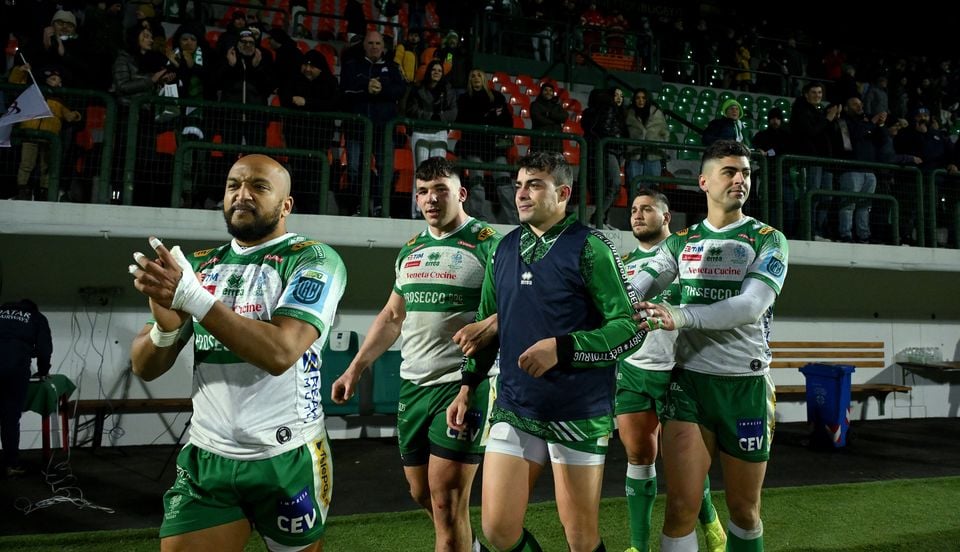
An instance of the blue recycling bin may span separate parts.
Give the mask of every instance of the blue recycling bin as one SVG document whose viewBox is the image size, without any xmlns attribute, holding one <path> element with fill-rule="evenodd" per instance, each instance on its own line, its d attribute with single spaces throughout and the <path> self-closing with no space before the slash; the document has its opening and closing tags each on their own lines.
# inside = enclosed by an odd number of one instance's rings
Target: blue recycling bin
<svg viewBox="0 0 960 552">
<path fill-rule="evenodd" d="M 812 430 L 812 437 L 815 442 L 828 443 L 836 448 L 845 447 L 849 423 L 849 410 L 851 398 L 851 376 L 856 368 L 851 365 L 817 364 L 808 364 L 800 369 L 806 379 L 807 418 Z"/>
</svg>

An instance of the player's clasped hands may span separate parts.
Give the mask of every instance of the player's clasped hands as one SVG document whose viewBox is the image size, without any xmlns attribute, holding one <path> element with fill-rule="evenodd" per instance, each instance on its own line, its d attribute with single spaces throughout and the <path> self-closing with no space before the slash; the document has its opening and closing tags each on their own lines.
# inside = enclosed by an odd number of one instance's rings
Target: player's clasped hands
<svg viewBox="0 0 960 552">
<path fill-rule="evenodd" d="M 639 329 L 648 331 L 657 330 L 672 330 L 676 329 L 674 319 L 670 310 L 662 304 L 647 302 L 643 302 L 634 305 L 635 313 L 633 317 Z"/>
</svg>

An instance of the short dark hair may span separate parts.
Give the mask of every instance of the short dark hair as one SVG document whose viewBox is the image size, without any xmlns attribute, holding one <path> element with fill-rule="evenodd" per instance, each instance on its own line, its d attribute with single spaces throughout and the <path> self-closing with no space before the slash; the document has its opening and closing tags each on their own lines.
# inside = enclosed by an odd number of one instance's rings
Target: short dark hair
<svg viewBox="0 0 960 552">
<path fill-rule="evenodd" d="M 571 167 L 562 154 L 558 152 L 542 151 L 537 151 L 521 158 L 518 162 L 520 169 L 532 169 L 549 173 L 554 177 L 556 186 L 566 185 L 571 187 L 573 183 L 573 172 Z"/>
<path fill-rule="evenodd" d="M 741 143 L 733 140 L 718 140 L 707 147 L 703 154 L 701 162 L 701 169 L 709 160 L 721 159 L 728 157 L 750 157 L 750 150 Z"/>
<path fill-rule="evenodd" d="M 658 204 L 660 204 L 665 211 L 669 211 L 670 209 L 669 201 L 666 195 L 656 190 L 648 188 L 642 188 L 637 191 L 635 198 L 644 196 L 653 198 Z"/>
<path fill-rule="evenodd" d="M 824 88 L 823 84 L 817 81 L 811 81 L 804 85 L 802 89 L 802 94 L 806 95 L 811 89 L 815 88 L 819 88 L 823 89 Z"/>
<path fill-rule="evenodd" d="M 452 177 L 456 177 L 459 181 L 459 177 L 452 163 L 444 157 L 431 157 L 419 163 L 414 177 L 418 180 L 427 181 L 432 181 L 439 178 Z"/>
</svg>

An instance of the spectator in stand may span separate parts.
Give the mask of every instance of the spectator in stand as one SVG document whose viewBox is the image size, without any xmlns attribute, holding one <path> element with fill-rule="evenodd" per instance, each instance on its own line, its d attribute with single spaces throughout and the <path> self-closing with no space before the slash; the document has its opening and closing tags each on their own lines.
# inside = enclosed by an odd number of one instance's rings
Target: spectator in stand
<svg viewBox="0 0 960 552">
<path fill-rule="evenodd" d="M 582 113 L 581 124 L 584 131 L 584 136 L 591 145 L 591 152 L 596 151 L 597 144 L 603 138 L 620 138 L 628 136 L 626 122 L 622 112 L 615 106 L 613 90 L 594 88 L 588 98 L 588 106 Z M 620 172 L 622 144 L 609 144 L 604 152 L 605 172 L 602 204 L 598 204 L 597 208 L 602 214 L 602 225 L 610 229 L 615 229 L 607 223 L 610 208 L 617 198 L 621 184 Z M 599 162 L 596 156 L 592 156 L 591 163 Z M 588 174 L 593 175 L 593 168 Z"/>
<path fill-rule="evenodd" d="M 423 46 L 421 40 L 421 30 L 412 28 L 407 31 L 406 39 L 395 48 L 394 60 L 398 65 L 405 80 L 410 83 L 414 82 L 417 71 L 420 56 L 423 50 Z"/>
<path fill-rule="evenodd" d="M 935 182 L 935 191 L 939 210 L 937 214 L 938 222 L 953 220 L 953 207 L 957 201 L 956 194 L 960 187 L 957 177 L 960 172 L 953 145 L 946 133 L 942 131 L 931 117 L 930 110 L 924 106 L 913 109 L 910 126 L 901 131 L 893 143 L 896 153 L 904 155 L 911 155 L 922 159 L 919 167 L 929 181 L 934 171 L 941 169 L 947 171 L 947 177 L 939 176 Z M 957 243 L 952 224 L 945 224 L 948 228 L 948 240 L 952 245 Z"/>
<path fill-rule="evenodd" d="M 386 123 L 396 118 L 398 113 L 398 102 L 404 94 L 406 84 L 398 66 L 384 56 L 384 42 L 381 34 L 375 31 L 366 32 L 363 42 L 363 58 L 352 59 L 342 64 L 340 88 L 346 111 L 367 116 L 373 123 L 373 155 L 379 159 L 384 153 L 384 132 Z M 342 199 L 349 210 L 359 212 L 360 188 L 361 184 L 360 169 L 369 165 L 369 159 L 361 159 L 363 134 L 355 124 L 345 129 L 348 160 L 348 177 L 349 187 Z M 381 183 L 378 173 L 371 173 L 370 185 L 373 216 L 379 216 L 382 206 L 383 186 L 391 183 Z"/>
<path fill-rule="evenodd" d="M 334 121 L 301 116 L 283 116 L 284 141 L 288 147 L 319 152 L 317 157 L 292 156 L 291 175 L 298 184 L 293 195 L 300 212 L 317 213 L 318 197 L 320 187 L 321 163 L 327 163 L 326 153 L 331 144 L 334 128 Z M 296 74 L 286 76 L 278 74 L 278 80 L 284 83 L 279 92 L 282 107 L 306 113 L 318 113 L 338 111 L 338 83 L 323 54 L 315 50 L 310 50 L 303 57 L 302 64 Z"/>
<path fill-rule="evenodd" d="M 883 126 L 886 120 L 887 114 L 882 112 L 869 117 L 864 113 L 862 101 L 856 97 L 851 97 L 846 101 L 843 112 L 837 122 L 833 149 L 837 157 L 848 160 L 874 163 L 880 161 L 879 151 L 884 135 Z M 860 199 L 841 198 L 838 220 L 839 241 L 869 243 L 871 239 L 870 217 L 871 201 Z M 839 190 L 849 192 L 874 193 L 877 185 L 876 174 L 870 169 L 853 169 L 839 173 Z M 854 218 L 856 225 L 856 238 L 853 234 Z"/>
<path fill-rule="evenodd" d="M 274 56 L 274 74 L 278 80 L 276 83 L 279 88 L 289 83 L 284 79 L 301 77 L 301 68 L 304 63 L 304 54 L 290 35 L 283 28 L 273 28 L 268 31 L 269 44 Z M 334 68 L 324 61 L 323 65 L 331 75 Z"/>
<path fill-rule="evenodd" d="M 769 110 L 767 114 L 767 127 L 755 134 L 752 139 L 752 146 L 768 158 L 768 167 L 775 167 L 776 157 L 790 153 L 793 143 L 793 137 L 789 130 L 784 124 L 784 116 L 781 108 L 775 107 Z M 783 210 L 783 220 L 795 226 L 795 201 L 796 197 L 792 188 L 793 182 L 784 182 L 783 199 L 790 198 L 789 209 L 786 201 L 780 201 L 776 196 L 773 178 L 767 183 L 774 210 Z M 793 227 L 787 236 L 793 236 Z"/>
<path fill-rule="evenodd" d="M 772 160 L 778 156 L 788 153 L 791 147 L 793 139 L 792 135 L 784 125 L 784 116 L 782 111 L 779 107 L 774 107 L 769 110 L 767 114 L 767 128 L 756 133 L 752 139 L 752 143 L 755 149 L 761 152 Z"/>
<path fill-rule="evenodd" d="M 534 60 L 548 62 L 552 61 L 553 39 L 553 31 L 550 23 L 556 19 L 552 9 L 554 4 L 545 0 L 525 0 L 521 5 L 524 18 L 528 20 L 528 31 L 530 35 Z"/>
<path fill-rule="evenodd" d="M 803 86 L 803 95 L 794 101 L 791 111 L 791 122 L 790 129 L 794 138 L 793 153 L 801 155 L 825 158 L 832 158 L 831 132 L 842 106 L 834 104 L 824 109 L 821 103 L 823 96 L 823 85 L 815 80 Z M 814 190 L 833 190 L 833 174 L 820 165 L 806 166 L 805 190 L 809 191 Z M 826 240 L 826 225 L 830 203 L 829 199 L 823 198 L 815 201 L 813 206 L 814 216 L 813 224 L 814 239 L 821 241 Z M 786 187 L 784 191 L 785 227 L 788 236 L 795 236 L 796 224 L 796 198 L 791 187 Z"/>
<path fill-rule="evenodd" d="M 872 86 L 870 86 L 863 96 L 863 110 L 869 117 L 881 113 L 888 113 L 890 110 L 888 95 L 887 91 L 888 79 L 884 74 L 876 77 Z"/>
<path fill-rule="evenodd" d="M 408 91 L 405 109 L 405 116 L 412 119 L 448 123 L 454 123 L 457 118 L 457 96 L 453 88 L 444 76 L 442 61 L 434 59 L 427 64 L 425 74 L 422 81 Z M 416 166 L 420 166 L 423 161 L 431 157 L 446 157 L 448 130 L 431 127 L 414 127 L 411 134 L 411 144 Z M 416 190 L 413 192 L 410 205 L 412 218 L 420 218 L 420 211 L 416 201 Z"/>
<path fill-rule="evenodd" d="M 176 82 L 178 86 L 178 97 L 202 100 L 216 100 L 216 88 L 212 82 L 216 57 L 207 43 L 203 34 L 204 27 L 195 23 L 185 23 L 179 27 L 172 37 L 175 47 L 166 53 L 172 69 L 176 74 Z M 184 134 L 199 139 L 204 139 L 201 125 L 203 108 L 185 108 Z"/>
<path fill-rule="evenodd" d="M 79 34 L 85 38 L 89 72 L 86 79 L 87 85 L 93 89 L 103 91 L 109 90 L 112 80 L 112 66 L 118 52 L 123 48 L 124 40 L 124 34 L 122 18 L 122 2 L 118 0 L 110 0 L 110 2 L 92 3 L 88 5 L 84 13 L 83 22 Z"/>
<path fill-rule="evenodd" d="M 364 0 L 347 0 L 343 15 L 347 21 L 347 41 L 351 40 L 355 36 L 363 36 L 366 32 L 366 16 L 364 10 Z"/>
<path fill-rule="evenodd" d="M 733 140 L 739 142 L 745 142 L 747 138 L 744 134 L 744 123 L 741 119 L 743 112 L 741 104 L 738 101 L 731 98 L 722 103 L 719 112 L 719 117 L 711 121 L 703 132 L 702 137 L 702 145 L 708 146 L 719 140 Z"/>
<path fill-rule="evenodd" d="M 235 8 L 232 13 L 230 21 L 226 29 L 219 37 L 217 43 L 218 54 L 220 58 L 225 58 L 227 53 L 231 48 L 235 47 L 240 38 L 240 33 L 248 29 L 246 22 L 246 14 L 242 9 Z"/>
<path fill-rule="evenodd" d="M 541 84 L 539 96 L 531 103 L 530 114 L 533 130 L 537 130 L 562 133 L 563 123 L 568 119 L 568 113 L 563 107 L 556 93 L 555 86 L 551 81 L 545 81 Z M 562 152 L 562 140 L 537 136 L 532 136 L 530 149 L 534 152 L 543 151 Z"/>
<path fill-rule="evenodd" d="M 749 92 L 752 88 L 753 82 L 753 76 L 750 63 L 751 57 L 750 50 L 744 45 L 740 44 L 736 49 L 734 61 L 738 70 L 734 77 L 735 83 L 738 90 Z M 742 42 L 742 37 L 737 37 L 738 42 Z"/>
<path fill-rule="evenodd" d="M 376 4 L 380 21 L 385 23 L 378 24 L 378 31 L 383 35 L 388 35 L 391 39 L 391 44 L 396 44 L 400 29 L 399 22 L 400 4 L 400 0 L 377 0 Z"/>
<path fill-rule="evenodd" d="M 25 140 L 22 144 L 20 164 L 17 177 L 18 194 L 16 199 L 25 200 L 35 199 L 46 202 L 49 195 L 49 162 L 50 154 L 48 142 Z M 19 128 L 44 132 L 60 136 L 63 120 L 69 123 L 78 122 L 82 114 L 67 107 L 62 100 L 48 91 L 45 100 L 53 116 L 21 122 Z M 53 67 L 47 67 L 40 72 L 46 86 L 54 89 L 62 87 L 62 79 L 60 69 Z M 27 83 L 30 66 L 26 64 L 14 68 L 11 72 L 10 83 Z M 39 162 L 39 188 L 35 193 L 30 184 L 30 176 Z"/>
<path fill-rule="evenodd" d="M 134 99 L 156 96 L 161 88 L 176 81 L 176 74 L 167 64 L 169 60 L 153 48 L 154 38 L 150 29 L 134 26 L 127 31 L 127 48 L 119 53 L 113 67 L 113 86 L 119 106 L 118 120 L 125 121 L 130 117 L 130 105 Z M 156 125 L 153 110 L 143 109 L 138 117 L 136 149 L 136 168 L 134 194 L 132 200 L 135 205 L 170 206 L 169 181 L 158 180 L 160 173 L 156 164 Z M 117 137 L 116 172 L 112 183 L 119 188 L 124 180 L 121 170 L 125 155 L 127 125 L 120 125 Z M 119 201 L 123 199 L 117 189 L 112 199 Z"/>
<path fill-rule="evenodd" d="M 799 96 L 801 92 L 800 84 L 801 78 L 806 76 L 806 64 L 804 56 L 797 47 L 797 42 L 796 38 L 791 36 L 787 40 L 786 46 L 782 48 L 779 57 L 782 63 L 782 70 L 785 75 L 790 75 L 786 92 L 787 96 Z"/>
<path fill-rule="evenodd" d="M 915 244 L 914 230 L 917 210 L 916 191 L 913 187 L 901 185 L 895 177 L 895 172 L 883 170 L 877 172 L 877 193 L 893 195 L 897 199 L 900 211 L 899 222 L 899 230 L 900 244 L 909 245 Z M 894 143 L 900 131 L 908 126 L 905 120 L 893 120 L 888 116 L 888 123 L 878 149 L 878 156 L 881 163 L 901 165 L 908 167 L 920 166 L 922 159 L 918 156 L 906 154 L 900 154 L 895 151 Z M 884 203 L 879 205 L 879 209 L 874 209 L 874 221 L 886 222 L 890 220 L 889 214 L 890 206 Z M 897 244 L 891 236 L 887 243 Z"/>
<path fill-rule="evenodd" d="M 240 32 L 240 38 L 236 45 L 226 51 L 225 60 L 219 64 L 215 81 L 220 89 L 220 100 L 226 103 L 237 103 L 254 106 L 266 106 L 268 97 L 274 88 L 271 56 L 260 48 L 253 30 L 247 29 Z M 222 134 L 224 143 L 262 146 L 265 142 L 266 119 L 262 111 L 242 111 L 226 108 L 223 112 Z"/>
<path fill-rule="evenodd" d="M 827 98 L 829 103 L 844 106 L 848 98 L 854 97 L 861 98 L 860 94 L 859 85 L 856 79 L 856 69 L 853 65 L 847 64 L 842 65 L 842 73 L 840 79 L 829 88 Z"/>
<path fill-rule="evenodd" d="M 650 101 L 649 92 L 645 89 L 639 89 L 634 93 L 633 104 L 626 109 L 626 123 L 630 139 L 660 142 L 667 142 L 669 138 L 669 131 L 663 112 Z M 647 146 L 629 148 L 626 152 L 625 171 L 627 184 L 632 192 L 637 184 L 633 181 L 640 176 L 660 176 L 662 172 L 662 163 L 666 156 L 663 149 Z M 642 182 L 641 187 L 655 187 L 658 183 L 654 181 Z"/>
<path fill-rule="evenodd" d="M 87 86 L 89 58 L 86 52 L 85 43 L 77 33 L 77 21 L 75 16 L 71 11 L 59 10 L 54 15 L 49 26 L 43 29 L 42 48 L 38 55 L 30 55 L 27 60 L 38 67 L 56 66 L 62 68 L 65 78 L 74 85 L 81 88 Z"/>
<path fill-rule="evenodd" d="M 502 93 L 489 87 L 483 70 L 475 68 L 470 72 L 466 91 L 458 97 L 456 122 L 474 125 L 486 125 L 508 129 L 513 127 L 513 111 Z M 483 220 L 512 224 L 518 224 L 519 220 L 515 204 L 514 182 L 509 172 L 497 170 L 493 175 L 500 205 L 500 217 L 495 219 L 486 197 L 481 170 L 471 170 L 468 179 L 468 195 L 464 207 L 467 212 Z M 512 144 L 512 135 L 464 130 L 456 145 L 456 153 L 460 158 L 468 161 L 494 163 L 506 165 L 506 148 Z"/>
<path fill-rule="evenodd" d="M 445 36 L 441 45 L 435 52 L 435 58 L 440 60 L 443 63 L 444 75 L 454 88 L 461 90 L 466 86 L 466 77 L 464 61 L 467 57 L 466 53 L 463 48 L 459 35 L 456 31 L 450 30 Z"/>
</svg>

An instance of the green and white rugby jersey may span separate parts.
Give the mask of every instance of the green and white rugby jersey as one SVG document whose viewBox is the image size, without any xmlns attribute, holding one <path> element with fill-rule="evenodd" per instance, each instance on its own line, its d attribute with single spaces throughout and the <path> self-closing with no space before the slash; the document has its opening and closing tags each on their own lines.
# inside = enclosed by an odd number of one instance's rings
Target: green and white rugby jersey
<svg viewBox="0 0 960 552">
<path fill-rule="evenodd" d="M 324 431 L 320 376 L 321 352 L 346 285 L 346 270 L 340 256 L 328 245 L 291 233 L 257 246 L 242 249 L 234 240 L 221 247 L 196 252 L 188 256 L 205 289 L 243 317 L 266 321 L 278 316 L 296 318 L 314 326 L 320 336 L 290 369 L 276 377 L 246 362 L 228 350 L 198 322 L 194 322 L 195 343 L 194 410 L 190 432 L 190 442 L 226 457 L 243 460 L 268 458 L 293 449 L 319 436 Z"/>
<path fill-rule="evenodd" d="M 463 354 L 452 338 L 457 331 L 467 324 L 475 321 L 486 265 L 501 236 L 496 230 L 481 221 L 469 218 L 461 227 L 438 239 L 427 228 L 410 239 L 399 252 L 395 267 L 396 279 L 393 291 L 404 299 L 406 316 L 402 326 L 401 365 L 401 377 L 417 385 L 433 385 L 461 380 L 460 369 Z"/>
<path fill-rule="evenodd" d="M 679 277 L 682 305 L 712 304 L 739 294 L 746 278 L 755 278 L 769 285 L 779 296 L 787 273 L 788 245 L 785 236 L 774 228 L 751 217 L 745 218 L 724 228 L 714 229 L 706 220 L 669 236 L 659 253 L 644 269 L 654 277 L 670 270 Z M 725 375 L 758 375 L 768 372 L 771 355 L 768 342 L 773 306 L 756 321 L 730 330 L 681 329 L 678 339 L 676 355 L 679 367 L 698 372 Z"/>
<path fill-rule="evenodd" d="M 647 370 L 668 371 L 672 369 L 675 363 L 675 347 L 678 334 L 677 330 L 656 330 L 648 333 L 643 345 L 630 356 L 621 359 L 620 364 L 626 363 L 633 367 Z M 628 281 L 644 269 L 656 255 L 663 241 L 649 250 L 645 250 L 640 246 L 622 258 Z M 668 287 L 650 301 L 656 303 L 665 303 L 676 306 L 680 304 L 680 291 L 678 281 L 674 280 Z"/>
</svg>

